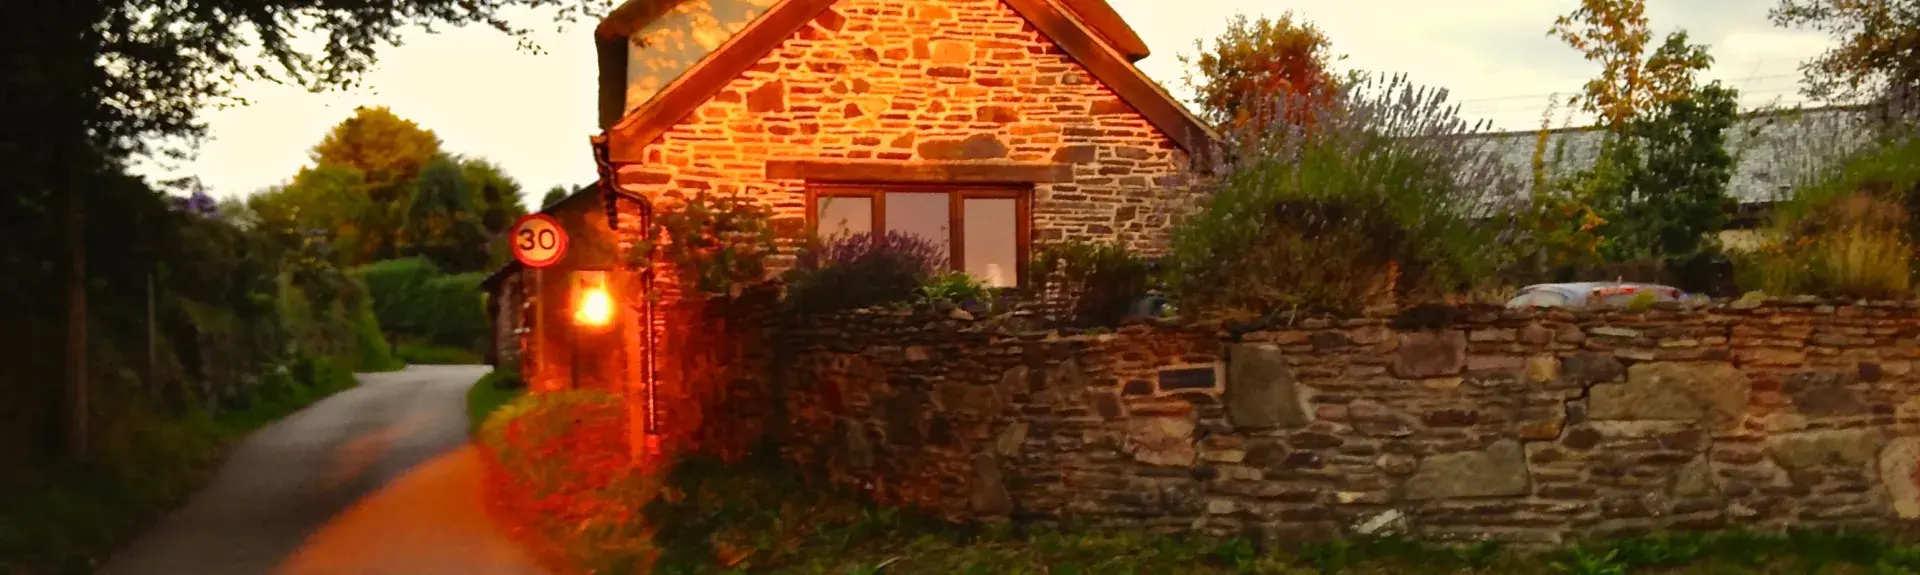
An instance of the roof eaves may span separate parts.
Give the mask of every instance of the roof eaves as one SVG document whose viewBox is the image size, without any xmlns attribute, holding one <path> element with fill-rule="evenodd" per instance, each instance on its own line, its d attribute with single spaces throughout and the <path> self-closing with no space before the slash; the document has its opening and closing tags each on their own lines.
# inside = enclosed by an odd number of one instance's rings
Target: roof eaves
<svg viewBox="0 0 1920 575">
<path fill-rule="evenodd" d="M 664 15 L 670 9 L 687 0 L 627 0 L 608 13 L 595 28 L 595 35 L 599 38 L 625 38 L 630 36 Z"/>
<path fill-rule="evenodd" d="M 1146 43 L 1139 35 L 1111 5 L 1107 0 L 1058 0 L 1071 15 L 1083 23 L 1129 60 L 1136 63 L 1150 56 L 1151 52 Z"/>
</svg>

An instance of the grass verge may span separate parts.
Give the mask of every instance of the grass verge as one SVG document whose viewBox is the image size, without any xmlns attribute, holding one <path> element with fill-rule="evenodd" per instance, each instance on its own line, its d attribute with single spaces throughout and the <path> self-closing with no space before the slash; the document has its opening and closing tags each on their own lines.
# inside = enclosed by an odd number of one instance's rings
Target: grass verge
<svg viewBox="0 0 1920 575">
<path fill-rule="evenodd" d="M 198 410 L 181 417 L 163 416 L 163 411 L 138 400 L 102 402 L 95 457 L 87 464 L 63 464 L 49 467 L 8 469 L 0 478 L 0 573 L 15 575 L 85 574 L 94 572 L 114 552 L 192 494 L 210 477 L 234 440 L 332 394 L 355 386 L 352 373 L 327 360 L 314 360 L 294 369 L 291 379 L 302 383 L 283 387 L 245 409 L 226 412 L 214 417 Z"/>
<path fill-rule="evenodd" d="M 504 367 L 498 368 L 484 376 L 471 388 L 467 396 L 468 411 L 470 422 L 470 431 L 476 434 L 489 416 L 524 393 L 525 387 L 520 375 L 517 371 Z"/>
</svg>

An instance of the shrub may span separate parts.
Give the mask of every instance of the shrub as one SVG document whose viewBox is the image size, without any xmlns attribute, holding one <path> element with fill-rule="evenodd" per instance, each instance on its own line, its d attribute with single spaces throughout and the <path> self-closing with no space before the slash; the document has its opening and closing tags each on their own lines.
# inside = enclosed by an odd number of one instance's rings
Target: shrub
<svg viewBox="0 0 1920 575">
<path fill-rule="evenodd" d="M 356 371 L 367 372 L 395 371 L 405 367 L 404 362 L 394 357 L 392 347 L 383 334 L 369 298 L 362 298 L 360 302 L 353 306 L 349 311 L 353 334 L 356 355 L 353 367 Z"/>
<path fill-rule="evenodd" d="M 485 275 L 475 273 L 444 276 L 430 261 L 415 258 L 377 262 L 356 270 L 372 297 L 376 320 L 392 339 L 407 339 L 480 352 L 491 338 L 490 323 L 486 315 L 481 285 Z"/>
<path fill-rule="evenodd" d="M 483 424 L 478 438 L 489 462 L 488 481 L 508 518 L 534 531 L 558 558 L 586 573 L 641 573 L 654 557 L 651 534 L 636 512 L 658 493 L 658 485 L 632 465 L 627 453 L 626 408 L 619 396 L 599 391 L 571 391 L 525 395 L 501 408 Z"/>
<path fill-rule="evenodd" d="M 1744 287 L 1770 293 L 1882 299 L 1906 297 L 1912 294 L 1914 246 L 1902 228 L 1908 218 L 1900 206 L 1862 194 L 1846 202 L 1840 202 L 1827 208 L 1830 214 L 1775 231 L 1773 242 L 1754 253 L 1746 255 L 1742 261 L 1741 280 Z"/>
<path fill-rule="evenodd" d="M 1110 326 L 1118 324 L 1129 311 L 1135 299 L 1148 291 L 1152 283 L 1151 264 L 1121 244 L 1097 244 L 1078 241 L 1068 241 L 1049 245 L 1040 250 L 1030 268 L 1031 284 L 1053 320 L 1083 327 Z"/>
<path fill-rule="evenodd" d="M 980 302 L 988 298 L 992 290 L 978 279 L 967 273 L 950 271 L 934 275 L 920 289 L 921 298 L 928 302 L 948 302 L 957 303 Z"/>
<path fill-rule="evenodd" d="M 1176 224 L 1172 249 L 1173 287 L 1183 303 L 1213 314 L 1246 315 L 1299 307 L 1347 309 L 1396 300 L 1439 300 L 1489 280 L 1508 251 L 1500 248 L 1508 230 L 1506 204 L 1516 197 L 1522 181 L 1490 149 L 1491 139 L 1471 137 L 1485 128 L 1459 120 L 1456 107 L 1446 105 L 1445 92 L 1412 86 L 1399 77 L 1365 80 L 1338 89 L 1335 106 L 1322 107 L 1303 101 L 1286 103 L 1316 110 L 1311 130 L 1277 128 L 1233 151 L 1202 209 Z"/>
<path fill-rule="evenodd" d="M 741 288 L 765 280 L 767 259 L 777 252 L 776 238 L 771 224 L 772 210 L 749 199 L 738 197 L 700 194 L 677 205 L 671 205 L 655 214 L 656 236 L 666 238 L 661 242 L 638 242 L 629 254 L 629 264 L 639 268 L 650 258 L 656 258 L 673 268 L 681 287 L 698 293 L 738 295 Z"/>
<path fill-rule="evenodd" d="M 789 273 L 787 301 L 790 308 L 803 313 L 823 313 L 912 300 L 922 286 L 947 267 L 947 260 L 938 245 L 920 236 L 894 231 L 880 233 L 859 233 L 822 242 L 817 241 L 802 252 L 797 267 Z"/>
<path fill-rule="evenodd" d="M 1803 167 L 1789 197 L 1777 204 L 1773 224 L 1761 249 L 1742 258 L 1739 272 L 1742 288 L 1773 293 L 1870 298 L 1903 298 L 1913 294 L 1916 237 L 1920 235 L 1920 221 L 1913 217 L 1914 209 L 1920 209 L 1920 138 L 1907 128 L 1877 132 L 1874 141 L 1851 148 L 1846 155 L 1830 156 L 1823 162 Z M 1833 135 L 1837 147 L 1846 147 L 1852 142 L 1842 133 Z"/>
<path fill-rule="evenodd" d="M 375 262 L 356 269 L 353 274 L 362 280 L 373 300 L 373 307 L 377 320 L 382 328 L 393 334 L 403 333 L 416 334 L 424 329 L 413 309 L 426 283 L 442 275 L 440 269 L 430 261 L 423 258 L 410 258 Z"/>
</svg>

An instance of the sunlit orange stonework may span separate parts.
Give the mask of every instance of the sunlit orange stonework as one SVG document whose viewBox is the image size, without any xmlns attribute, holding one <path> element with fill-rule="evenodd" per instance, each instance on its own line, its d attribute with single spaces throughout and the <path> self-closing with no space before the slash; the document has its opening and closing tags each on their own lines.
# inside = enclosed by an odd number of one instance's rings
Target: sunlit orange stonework
<svg viewBox="0 0 1920 575">
<path fill-rule="evenodd" d="M 1145 45 L 1103 0 L 630 0 L 600 25 L 601 111 L 606 151 L 618 196 L 647 199 L 663 209 L 682 197 L 703 193 L 749 196 L 776 210 L 776 226 L 789 250 L 810 231 L 824 193 L 977 190 L 1016 206 L 993 222 L 1001 281 L 1013 282 L 1035 246 L 1066 239 L 1124 243 L 1151 254 L 1165 248 L 1173 213 L 1191 201 L 1191 184 L 1214 141 L 1212 133 L 1132 64 L 1148 54 Z M 741 318 L 715 319 L 694 302 L 664 298 L 655 330 L 661 436 L 635 439 L 637 456 L 651 440 L 670 452 L 717 433 L 702 422 L 727 412 L 712 403 L 741 400 L 728 394 L 754 353 Z M 646 348 L 639 326 L 616 320 L 620 350 L 592 355 L 593 369 L 618 374 L 605 381 L 639 401 Z M 636 202 L 621 200 L 616 228 L 622 251 L 643 235 Z M 635 278 L 615 273 L 616 316 L 625 317 L 640 298 Z M 541 332 L 565 327 L 532 322 L 520 340 L 549 346 L 564 339 Z M 539 351 L 528 381 L 551 382 L 555 353 Z M 954 194 L 952 222 L 973 231 L 961 218 L 964 194 Z M 730 433 L 748 434 L 758 423 L 729 421 Z M 503 302 L 502 317 L 518 304 Z"/>
</svg>

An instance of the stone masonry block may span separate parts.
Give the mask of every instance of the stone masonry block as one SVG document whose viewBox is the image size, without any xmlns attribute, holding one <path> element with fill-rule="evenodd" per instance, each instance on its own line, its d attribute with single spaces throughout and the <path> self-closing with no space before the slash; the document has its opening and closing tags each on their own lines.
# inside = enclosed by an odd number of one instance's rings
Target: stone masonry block
<svg viewBox="0 0 1920 575">
<path fill-rule="evenodd" d="M 1392 365 L 1394 376 L 1405 379 L 1420 379 L 1459 375 L 1466 366 L 1466 337 L 1461 331 L 1404 333 L 1399 336 L 1398 351 Z"/>
<path fill-rule="evenodd" d="M 1422 461 L 1418 470 L 1406 482 L 1405 495 L 1408 499 L 1421 500 L 1524 495 L 1530 490 L 1530 480 L 1522 446 L 1517 441 L 1503 440 L 1494 443 L 1482 451 L 1442 454 L 1429 457 Z"/>
<path fill-rule="evenodd" d="M 1308 403 L 1304 387 L 1299 385 L 1281 349 L 1272 343 L 1234 344 L 1229 350 L 1228 371 L 1224 400 L 1229 420 L 1239 429 L 1291 428 L 1304 426 L 1313 420 L 1313 410 Z"/>
<path fill-rule="evenodd" d="M 1751 383 L 1747 377 L 1728 363 L 1701 364 L 1649 363 L 1635 365 L 1629 371 L 1626 383 L 1597 384 L 1590 391 L 1589 418 L 1597 420 L 1699 421 L 1716 430 L 1732 429 L 1738 426 L 1747 414 Z"/>
</svg>

